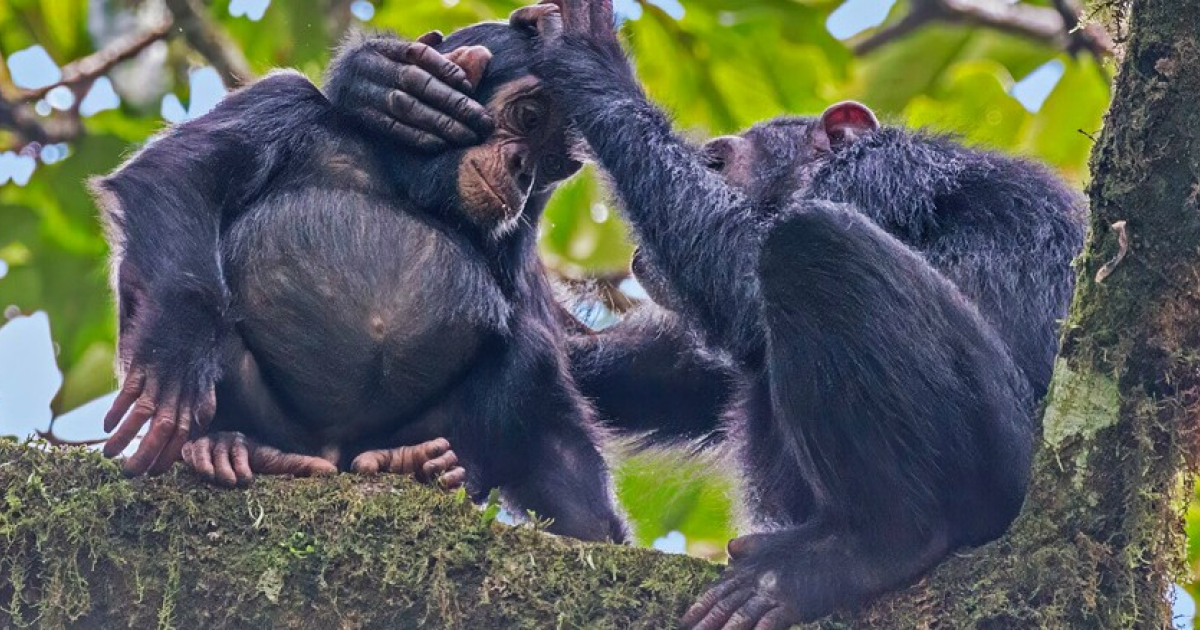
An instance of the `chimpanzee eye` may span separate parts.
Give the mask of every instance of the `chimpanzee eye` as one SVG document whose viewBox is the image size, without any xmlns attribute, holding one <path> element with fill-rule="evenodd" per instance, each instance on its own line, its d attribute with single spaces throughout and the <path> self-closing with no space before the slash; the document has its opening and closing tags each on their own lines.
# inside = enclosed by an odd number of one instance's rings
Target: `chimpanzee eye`
<svg viewBox="0 0 1200 630">
<path fill-rule="evenodd" d="M 542 105 L 537 102 L 528 100 L 518 103 L 515 107 L 513 113 L 514 124 L 518 131 L 525 133 L 529 133 L 535 131 L 543 124 L 544 112 Z"/>
</svg>

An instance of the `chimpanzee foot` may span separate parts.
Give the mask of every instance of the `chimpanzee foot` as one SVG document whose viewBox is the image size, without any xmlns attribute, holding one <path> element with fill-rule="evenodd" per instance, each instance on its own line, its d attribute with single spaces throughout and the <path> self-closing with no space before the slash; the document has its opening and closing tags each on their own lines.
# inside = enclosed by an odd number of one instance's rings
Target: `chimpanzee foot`
<svg viewBox="0 0 1200 630">
<path fill-rule="evenodd" d="M 332 463 L 318 457 L 289 453 L 257 443 L 238 432 L 219 432 L 185 443 L 182 454 L 186 465 L 210 483 L 227 487 L 244 486 L 252 482 L 255 474 L 274 475 L 291 475 L 299 477 L 321 476 L 336 474 L 338 468 Z"/>
<path fill-rule="evenodd" d="M 450 448 L 449 442 L 444 437 L 419 444 L 388 449 L 367 451 L 357 456 L 350 465 L 353 471 L 362 474 L 390 473 L 412 475 L 418 480 L 424 483 L 433 483 L 444 489 L 456 489 L 465 483 L 466 475 L 465 470 L 459 466 L 456 454 Z"/>
<path fill-rule="evenodd" d="M 691 630 L 782 630 L 802 621 L 802 616 L 792 606 L 781 588 L 781 571 L 774 569 L 764 568 L 757 557 L 770 552 L 761 540 L 770 537 L 759 535 L 734 539 L 729 544 L 730 564 L 720 580 L 704 594 L 685 614 L 681 621 L 681 627 Z"/>
</svg>

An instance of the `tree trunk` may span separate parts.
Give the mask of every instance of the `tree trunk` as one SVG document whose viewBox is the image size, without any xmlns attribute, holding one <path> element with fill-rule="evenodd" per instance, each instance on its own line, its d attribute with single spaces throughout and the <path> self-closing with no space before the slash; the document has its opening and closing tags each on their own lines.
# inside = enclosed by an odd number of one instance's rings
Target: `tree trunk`
<svg viewBox="0 0 1200 630">
<path fill-rule="evenodd" d="M 719 569 L 704 561 L 623 547 L 568 542 L 525 528 L 503 527 L 459 499 L 393 479 L 263 480 L 249 490 L 223 491 L 201 487 L 182 474 L 129 482 L 95 454 L 73 450 L 53 452 L 0 442 L 0 626 L 314 627 L 548 627 L 667 628 Z M 1183 510 L 1191 490 L 1200 399 L 1200 0 L 1133 0 L 1129 36 L 1110 113 L 1092 159 L 1092 229 L 1044 420 L 1044 436 L 1024 512 L 1006 537 L 982 548 L 960 552 L 920 582 L 853 615 L 821 624 L 833 627 L 1116 627 L 1169 625 L 1166 591 L 1181 567 Z"/>
</svg>

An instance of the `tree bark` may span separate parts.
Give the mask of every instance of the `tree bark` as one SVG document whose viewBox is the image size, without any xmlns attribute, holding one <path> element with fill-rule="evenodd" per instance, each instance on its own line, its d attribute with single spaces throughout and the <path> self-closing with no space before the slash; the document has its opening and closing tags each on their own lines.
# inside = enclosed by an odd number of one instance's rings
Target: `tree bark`
<svg viewBox="0 0 1200 630">
<path fill-rule="evenodd" d="M 79 450 L 49 452 L 9 442 L 0 447 L 0 625 L 239 627 L 550 627 L 667 628 L 719 569 L 700 560 L 617 546 L 573 543 L 526 528 L 503 527 L 456 498 L 393 479 L 263 480 L 248 490 L 224 491 L 201 487 L 181 473 L 150 480 L 125 481 L 111 463 Z M 1182 567 L 1184 505 L 1191 493 L 1200 411 L 1200 34 L 1200 0 L 1133 0 L 1128 38 L 1111 110 L 1092 157 L 1091 235 L 1079 264 L 1080 278 L 1044 418 L 1044 436 L 1025 509 L 1007 536 L 982 548 L 962 551 L 916 584 L 865 609 L 819 625 L 830 627 L 1163 627 L 1171 620 L 1165 593 Z"/>
</svg>

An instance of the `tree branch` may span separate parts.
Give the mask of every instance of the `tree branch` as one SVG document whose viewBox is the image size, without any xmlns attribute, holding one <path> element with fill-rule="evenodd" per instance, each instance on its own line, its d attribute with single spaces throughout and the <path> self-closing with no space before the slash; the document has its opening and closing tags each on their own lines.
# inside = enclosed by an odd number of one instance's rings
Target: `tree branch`
<svg viewBox="0 0 1200 630">
<path fill-rule="evenodd" d="M 154 43 L 170 36 L 171 22 L 167 21 L 151 29 L 122 36 L 100 50 L 64 66 L 62 70 L 62 78 L 54 84 L 36 89 L 19 91 L 11 96 L 0 89 L 0 128 L 12 129 L 23 142 L 55 143 L 74 139 L 82 133 L 83 128 L 78 111 L 80 103 L 95 81 L 120 63 L 136 56 Z M 31 105 L 59 86 L 67 86 L 75 97 L 74 105 L 66 115 L 53 118 L 44 118 L 37 115 Z"/>
<path fill-rule="evenodd" d="M 1088 27 L 1079 30 L 1079 9 L 1073 0 L 1056 0 L 1054 8 L 1007 2 L 1003 0 L 914 0 L 908 13 L 895 24 L 885 27 L 854 45 L 853 49 L 856 54 L 863 55 L 933 22 L 962 23 L 990 28 L 1062 48 L 1073 54 L 1081 50 L 1087 50 L 1098 57 L 1112 54 L 1112 43 L 1100 28 Z"/>
<path fill-rule="evenodd" d="M 226 86 L 232 88 L 249 83 L 255 76 L 239 47 L 207 14 L 205 9 L 197 4 L 196 0 L 166 0 L 166 4 L 190 47 L 197 51 L 217 70 Z"/>
<path fill-rule="evenodd" d="M 149 30 L 127 34 L 115 40 L 100 50 L 66 65 L 62 69 L 62 79 L 56 83 L 40 88 L 21 92 L 17 98 L 22 102 L 29 103 L 37 101 L 59 86 L 67 86 L 77 93 L 87 91 L 95 80 L 108 72 L 118 64 L 134 57 L 156 42 L 169 36 L 172 22 L 168 20 Z"/>
</svg>

